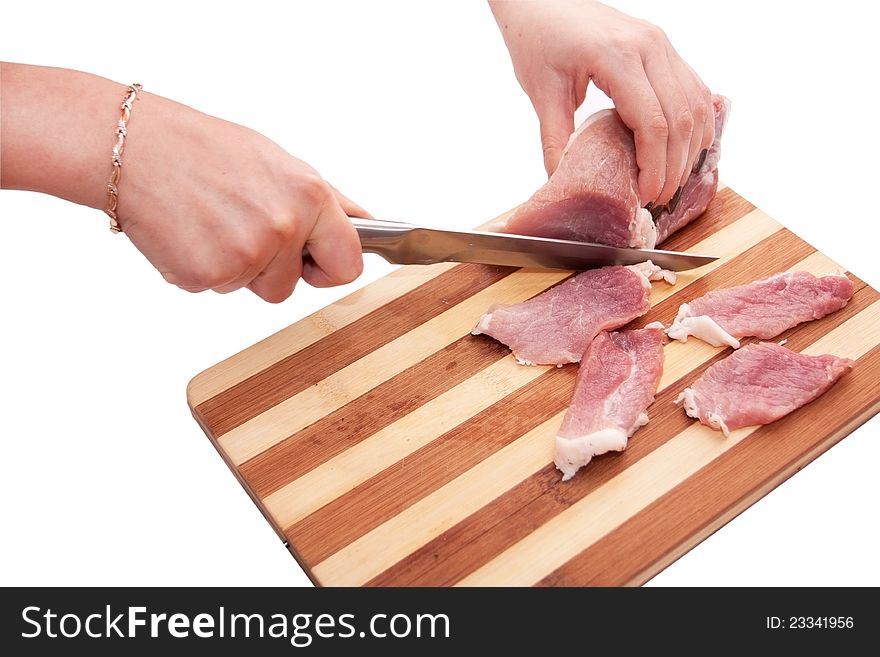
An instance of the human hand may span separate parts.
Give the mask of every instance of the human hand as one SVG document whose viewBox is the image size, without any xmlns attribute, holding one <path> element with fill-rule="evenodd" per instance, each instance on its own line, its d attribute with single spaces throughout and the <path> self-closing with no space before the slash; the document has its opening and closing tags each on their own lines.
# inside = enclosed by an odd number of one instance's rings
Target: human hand
<svg viewBox="0 0 880 657">
<path fill-rule="evenodd" d="M 555 0 L 549 3 L 521 0 L 489 1 L 510 53 L 517 78 L 531 100 L 540 120 L 545 165 L 548 175 L 554 171 L 574 126 L 574 111 L 582 104 L 590 80 L 612 99 L 622 120 L 634 133 L 639 174 L 639 194 L 642 202 L 666 203 L 686 180 L 702 150 L 710 146 L 714 137 L 714 118 L 710 91 L 685 61 L 678 55 L 661 29 L 592 0 Z"/>
<path fill-rule="evenodd" d="M 267 301 L 279 302 L 289 297 L 300 277 L 318 288 L 350 282 L 362 272 L 361 243 L 347 216 L 370 216 L 332 187 L 309 166 L 258 133 L 160 97 L 142 92 L 135 104 L 129 127 L 119 198 L 118 215 L 122 229 L 167 281 L 193 293 L 209 289 L 224 293 L 246 287 Z M 307 245 L 310 257 L 303 263 L 302 250 Z"/>
</svg>

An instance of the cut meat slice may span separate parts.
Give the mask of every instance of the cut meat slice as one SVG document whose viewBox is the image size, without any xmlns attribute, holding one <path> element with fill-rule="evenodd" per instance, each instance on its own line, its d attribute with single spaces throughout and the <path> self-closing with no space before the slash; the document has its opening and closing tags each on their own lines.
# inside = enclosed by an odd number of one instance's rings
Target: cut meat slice
<svg viewBox="0 0 880 657">
<path fill-rule="evenodd" d="M 716 121 L 716 137 L 707 155 L 691 175 L 683 188 L 674 212 L 662 214 L 655 225 L 638 194 L 638 171 L 633 134 L 623 123 L 615 110 L 604 110 L 591 115 L 571 137 L 556 170 L 547 182 L 503 224 L 494 228 L 507 232 L 554 238 L 602 243 L 622 247 L 652 248 L 705 211 L 717 188 L 720 142 L 730 105 L 729 101 L 721 96 L 713 96 Z"/>
<path fill-rule="evenodd" d="M 746 346 L 710 367 L 691 387 L 685 389 L 675 401 L 683 403 L 687 415 L 727 435 L 730 431 L 746 426 L 767 424 L 779 419 L 823 394 L 837 379 L 852 367 L 853 361 L 831 355 L 811 356 L 800 354 L 774 343 L 763 342 Z"/>
<path fill-rule="evenodd" d="M 713 291 L 687 304 L 682 304 L 674 321 L 667 332 L 670 338 L 685 342 L 689 336 L 694 336 L 716 346 L 728 345 L 738 349 L 740 344 L 738 338 L 753 336 L 763 339 L 769 339 L 800 323 L 820 318 L 845 306 L 854 293 L 853 283 L 844 275 L 831 275 L 818 278 L 807 272 L 797 271 L 777 275 L 745 285 Z"/>
<path fill-rule="evenodd" d="M 472 331 L 473 335 L 486 334 L 507 345 L 521 364 L 554 364 L 560 366 L 566 363 L 578 362 L 589 344 L 600 331 L 617 328 L 649 311 L 650 283 L 642 265 L 631 266 L 612 266 L 583 272 L 531 299 L 515 305 L 496 305 L 489 308 Z"/>
<path fill-rule="evenodd" d="M 662 324 L 653 323 L 644 329 L 600 333 L 590 345 L 580 366 L 573 398 L 556 439 L 555 464 L 563 474 L 563 481 L 571 479 L 579 468 L 589 463 L 594 456 L 610 451 L 623 451 L 629 438 L 638 428 L 648 423 L 647 407 L 653 402 L 662 371 L 664 334 Z"/>
</svg>

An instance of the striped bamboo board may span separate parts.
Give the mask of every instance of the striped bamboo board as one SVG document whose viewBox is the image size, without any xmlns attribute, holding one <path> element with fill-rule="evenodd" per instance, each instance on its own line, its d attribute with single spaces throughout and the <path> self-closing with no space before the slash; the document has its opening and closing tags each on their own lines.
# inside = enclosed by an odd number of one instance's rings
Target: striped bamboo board
<svg viewBox="0 0 880 657">
<path fill-rule="evenodd" d="M 229 466 L 314 582 L 321 585 L 628 585 L 644 582 L 865 421 L 880 407 L 880 294 L 852 275 L 857 292 L 844 310 L 786 332 L 787 347 L 810 354 L 831 353 L 857 360 L 853 370 L 820 399 L 772 425 L 740 429 L 727 438 L 689 419 L 672 401 L 683 388 L 730 351 L 694 341 L 666 345 L 664 370 L 649 424 L 634 435 L 626 452 L 601 456 L 564 484 L 552 463 L 553 440 L 572 392 L 577 368 L 518 366 L 503 345 L 469 332 L 488 305 L 522 301 L 563 280 L 569 273 L 470 265 L 407 266 L 203 372 L 190 383 L 188 397 L 192 412 Z M 799 269 L 822 275 L 839 266 L 728 188 L 723 188 L 702 218 L 668 240 L 663 247 L 719 255 L 719 261 L 682 275 L 675 286 L 654 283 L 651 311 L 633 326 L 658 320 L 669 325 L 680 305 L 715 288 L 745 283 L 780 271 Z"/>
</svg>

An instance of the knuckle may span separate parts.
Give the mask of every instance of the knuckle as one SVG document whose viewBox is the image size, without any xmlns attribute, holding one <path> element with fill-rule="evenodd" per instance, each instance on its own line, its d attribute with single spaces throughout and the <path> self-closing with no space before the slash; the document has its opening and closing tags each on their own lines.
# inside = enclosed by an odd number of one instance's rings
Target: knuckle
<svg viewBox="0 0 880 657">
<path fill-rule="evenodd" d="M 619 54 L 620 62 L 630 69 L 642 65 L 642 56 L 638 43 L 633 43 L 626 39 L 621 39 L 618 41 L 614 42 L 612 46 Z"/>
<path fill-rule="evenodd" d="M 693 114 L 695 123 L 704 123 L 707 118 L 709 114 L 708 106 L 706 102 L 700 99 L 695 105 L 693 110 Z"/>
<path fill-rule="evenodd" d="M 659 139 L 664 140 L 668 137 L 669 131 L 668 124 L 665 117 L 661 112 L 657 112 L 648 117 L 645 126 L 645 130 L 649 136 Z"/>
<path fill-rule="evenodd" d="M 238 265 L 238 269 L 243 270 L 249 269 L 259 264 L 262 260 L 262 255 L 264 250 L 257 241 L 252 240 L 243 240 L 236 244 L 234 256 L 229 261 L 230 266 L 234 265 Z"/>
<path fill-rule="evenodd" d="M 694 118 L 689 107 L 685 106 L 676 111 L 674 121 L 674 125 L 676 130 L 681 133 L 688 133 L 692 132 L 694 125 Z"/>
<path fill-rule="evenodd" d="M 196 293 L 204 291 L 208 289 L 202 281 L 199 274 L 195 271 L 185 271 L 169 272 L 163 271 L 161 274 L 165 281 L 177 287 L 182 290 L 192 293 Z"/>
<path fill-rule="evenodd" d="M 298 186 L 301 193 L 306 200 L 313 204 L 319 205 L 324 203 L 332 193 L 328 184 L 320 176 L 315 173 L 309 173 L 300 177 Z"/>
<path fill-rule="evenodd" d="M 665 32 L 658 26 L 643 20 L 641 27 L 641 32 L 640 37 L 643 42 L 654 45 L 658 43 L 668 41 Z"/>
<path fill-rule="evenodd" d="M 558 135 L 546 133 L 542 135 L 541 143 L 542 141 L 542 149 L 545 154 L 549 152 L 560 150 L 564 147 L 564 142 Z"/>
<path fill-rule="evenodd" d="M 282 215 L 274 215 L 270 220 L 269 227 L 272 237 L 277 241 L 287 243 L 294 239 L 296 235 L 296 221 L 288 216 Z"/>
<path fill-rule="evenodd" d="M 174 283 L 178 288 L 191 293 L 197 293 L 205 291 L 209 288 L 196 281 L 194 278 L 188 278 L 184 279 L 180 279 Z"/>
<path fill-rule="evenodd" d="M 190 285 L 194 287 L 199 287 L 203 290 L 216 288 L 221 286 L 228 282 L 229 277 L 222 267 L 205 266 L 197 270 L 191 280 Z"/>
</svg>

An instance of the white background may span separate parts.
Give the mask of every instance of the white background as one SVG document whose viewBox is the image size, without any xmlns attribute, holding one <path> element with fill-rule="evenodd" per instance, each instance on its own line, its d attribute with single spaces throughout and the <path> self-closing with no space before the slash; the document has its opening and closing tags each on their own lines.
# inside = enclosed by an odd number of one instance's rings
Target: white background
<svg viewBox="0 0 880 657">
<path fill-rule="evenodd" d="M 0 194 L 0 403 L 3 458 L 0 580 L 3 584 L 228 585 L 308 585 L 307 579 L 193 421 L 185 402 L 185 386 L 193 375 L 392 269 L 371 256 L 364 277 L 345 289 L 314 290 L 303 285 L 284 305 L 267 305 L 248 293 L 191 295 L 167 285 L 123 236 L 110 235 L 104 214 L 39 195 L 6 191 Z M 544 179 L 536 118 L 515 80 L 500 35 L 484 2 L 244 2 L 30 2 L 4 3 L 0 32 L 0 59 L 84 69 L 125 83 L 140 81 L 150 90 L 257 129 L 318 169 L 327 179 L 379 217 L 470 228 L 522 202 Z M 877 288 L 880 283 L 877 196 L 876 16 L 869 16 L 871 3 L 731 2 L 624 2 L 615 6 L 658 23 L 710 87 L 735 103 L 722 157 L 722 177 L 731 187 Z M 880 419 L 876 418 L 652 580 L 663 585 L 880 584 L 880 538 L 877 519 Z M 589 111 L 603 101 L 591 90 Z"/>
</svg>

